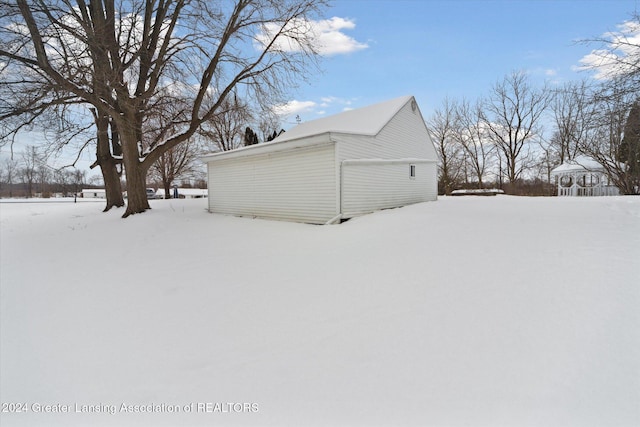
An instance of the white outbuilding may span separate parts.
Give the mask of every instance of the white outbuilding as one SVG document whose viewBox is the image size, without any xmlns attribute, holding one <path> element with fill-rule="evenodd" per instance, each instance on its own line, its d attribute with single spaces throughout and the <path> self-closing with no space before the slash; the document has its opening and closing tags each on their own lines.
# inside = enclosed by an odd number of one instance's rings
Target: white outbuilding
<svg viewBox="0 0 640 427">
<path fill-rule="evenodd" d="M 334 222 L 382 209 L 391 208 L 437 199 L 437 155 L 423 118 L 414 97 L 406 96 L 378 104 L 303 123 L 282 134 L 271 142 L 208 155 L 203 158 L 208 167 L 208 206 L 210 212 L 321 224 Z"/>
<path fill-rule="evenodd" d="M 106 199 L 106 189 L 97 188 L 95 189 L 82 189 L 80 193 L 80 197 L 85 198 L 93 198 Z"/>
</svg>

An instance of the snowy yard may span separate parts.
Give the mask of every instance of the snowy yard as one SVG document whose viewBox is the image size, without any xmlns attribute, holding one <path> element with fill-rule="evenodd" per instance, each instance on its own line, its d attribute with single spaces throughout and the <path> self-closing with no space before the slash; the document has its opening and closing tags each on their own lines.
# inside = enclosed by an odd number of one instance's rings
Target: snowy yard
<svg viewBox="0 0 640 427">
<path fill-rule="evenodd" d="M 121 220 L 121 210 L 102 214 L 100 203 L 0 203 L 1 367 L 1 426 L 187 426 L 191 425 L 338 426 L 640 426 L 640 198 L 522 198 L 499 196 L 447 198 L 357 218 L 341 225 L 320 226 L 230 217 L 206 213 L 206 200 L 152 200 L 150 212 Z"/>
</svg>

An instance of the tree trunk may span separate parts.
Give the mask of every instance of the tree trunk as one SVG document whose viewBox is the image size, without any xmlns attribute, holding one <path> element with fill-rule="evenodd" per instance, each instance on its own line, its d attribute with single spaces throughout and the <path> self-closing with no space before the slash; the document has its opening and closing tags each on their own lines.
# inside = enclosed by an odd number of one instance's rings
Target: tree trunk
<svg viewBox="0 0 640 427">
<path fill-rule="evenodd" d="M 105 187 L 106 205 L 103 212 L 107 212 L 113 207 L 121 207 L 125 206 L 120 179 L 116 166 L 116 162 L 111 153 L 108 129 L 109 125 L 109 117 L 102 114 L 98 117 L 94 112 L 94 116 L 97 128 L 97 146 L 96 153 L 97 159 L 96 163 L 100 166 Z"/>
<path fill-rule="evenodd" d="M 133 214 L 146 212 L 150 207 L 147 199 L 146 188 L 146 174 L 139 162 L 138 163 L 136 158 L 134 165 L 127 165 L 127 161 L 125 163 L 127 186 L 127 208 L 123 216 L 125 218 Z"/>
<path fill-rule="evenodd" d="M 146 189 L 146 183 L 147 167 L 144 166 L 141 160 L 142 153 L 141 152 L 141 123 L 137 122 L 137 117 L 135 112 L 140 109 L 136 104 L 128 99 L 127 92 L 123 90 L 123 94 L 119 94 L 119 98 L 128 100 L 122 103 L 123 113 L 121 117 L 113 117 L 116 126 L 122 152 L 122 159 L 126 177 L 127 193 L 127 206 L 122 218 L 126 218 L 131 215 L 144 212 L 150 208 L 147 198 Z M 123 120 L 119 123 L 117 119 Z"/>
<path fill-rule="evenodd" d="M 171 199 L 171 186 L 174 180 L 174 176 L 172 172 L 167 170 L 174 167 L 171 155 L 170 157 L 171 150 L 162 156 L 159 160 L 161 163 L 161 179 L 164 191 L 164 199 Z"/>
<path fill-rule="evenodd" d="M 135 129 L 127 128 L 124 131 L 122 126 L 119 126 L 120 138 L 123 154 L 123 162 L 125 170 L 127 186 L 127 207 L 123 217 L 124 219 L 130 215 L 144 212 L 150 208 L 147 198 L 146 191 L 146 169 L 140 161 L 139 156 L 140 156 Z"/>
<path fill-rule="evenodd" d="M 165 195 L 165 199 L 170 199 L 171 197 L 171 182 L 167 180 L 163 180 L 163 186 Z"/>
<path fill-rule="evenodd" d="M 507 170 L 509 182 L 514 183 L 517 178 L 517 159 L 513 154 L 509 153 L 507 161 L 507 166 L 508 170 Z"/>
<path fill-rule="evenodd" d="M 113 159 L 111 159 L 105 163 L 107 164 L 101 164 L 101 169 L 105 186 L 106 200 L 106 205 L 103 212 L 106 212 L 113 207 L 122 207 L 125 205 L 121 186 L 120 177 L 117 171 L 115 163 Z"/>
</svg>

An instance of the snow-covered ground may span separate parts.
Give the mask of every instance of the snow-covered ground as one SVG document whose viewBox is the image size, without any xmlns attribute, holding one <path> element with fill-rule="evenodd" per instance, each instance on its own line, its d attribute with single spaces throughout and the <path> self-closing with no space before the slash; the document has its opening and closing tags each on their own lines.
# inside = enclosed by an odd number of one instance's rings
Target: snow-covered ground
<svg viewBox="0 0 640 427">
<path fill-rule="evenodd" d="M 1 286 L 0 391 L 2 426 L 274 425 L 280 426 L 640 426 L 640 198 L 522 198 L 499 196 L 447 198 L 357 218 L 341 225 L 319 226 L 213 215 L 206 212 L 206 200 L 153 200 L 151 212 L 120 220 L 121 210 L 102 214 L 96 203 L 0 203 L 0 282 Z"/>
</svg>

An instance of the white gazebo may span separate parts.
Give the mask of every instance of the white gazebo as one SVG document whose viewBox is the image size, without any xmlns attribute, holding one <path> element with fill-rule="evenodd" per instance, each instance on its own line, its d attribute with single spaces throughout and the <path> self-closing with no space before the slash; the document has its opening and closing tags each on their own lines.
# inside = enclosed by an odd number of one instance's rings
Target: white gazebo
<svg viewBox="0 0 640 427">
<path fill-rule="evenodd" d="M 565 162 L 551 171 L 551 176 L 556 178 L 558 189 L 558 196 L 612 196 L 620 194 L 618 188 L 611 184 L 610 180 L 603 166 L 593 159 L 586 156 L 578 156 L 573 159 Z"/>
</svg>

